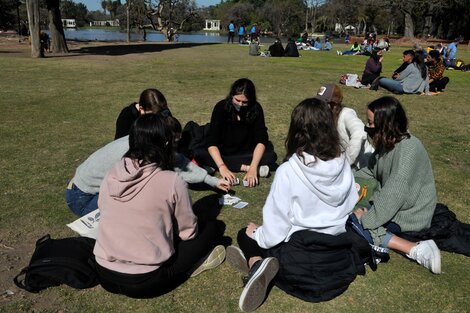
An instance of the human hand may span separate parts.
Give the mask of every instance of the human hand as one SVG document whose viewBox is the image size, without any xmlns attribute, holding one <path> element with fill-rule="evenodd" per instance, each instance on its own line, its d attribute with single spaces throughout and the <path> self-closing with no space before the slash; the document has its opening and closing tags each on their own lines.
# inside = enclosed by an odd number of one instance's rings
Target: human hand
<svg viewBox="0 0 470 313">
<path fill-rule="evenodd" d="M 258 184 L 257 169 L 257 168 L 252 166 L 247 172 L 243 178 L 244 181 L 247 181 L 248 185 L 248 187 L 254 187 Z"/>
<path fill-rule="evenodd" d="M 235 180 L 235 175 L 227 168 L 228 167 L 224 165 L 220 167 L 219 166 L 219 171 L 222 178 L 226 180 L 229 184 L 233 184 Z"/>
<path fill-rule="evenodd" d="M 216 186 L 217 188 L 226 192 L 231 189 L 231 184 L 226 180 L 222 178 L 220 179 L 219 179 Z"/>
<path fill-rule="evenodd" d="M 259 226 L 251 222 L 247 225 L 246 231 L 246 235 L 251 238 L 253 237 L 254 233 L 258 227 Z"/>
<path fill-rule="evenodd" d="M 383 60 L 383 56 L 379 58 L 379 62 L 382 63 Z"/>
<path fill-rule="evenodd" d="M 359 208 L 354 211 L 354 213 L 358 219 L 359 221 L 363 215 L 368 212 L 368 209 L 363 207 L 361 208 Z"/>
</svg>

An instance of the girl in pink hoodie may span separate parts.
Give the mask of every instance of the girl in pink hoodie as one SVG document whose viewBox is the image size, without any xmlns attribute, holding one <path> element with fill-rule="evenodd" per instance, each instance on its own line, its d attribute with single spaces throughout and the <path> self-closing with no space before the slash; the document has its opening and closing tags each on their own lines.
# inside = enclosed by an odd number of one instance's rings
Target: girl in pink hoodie
<svg viewBox="0 0 470 313">
<path fill-rule="evenodd" d="M 157 296 L 175 287 L 196 272 L 215 267 L 223 261 L 225 254 L 224 246 L 216 246 L 223 234 L 223 225 L 211 221 L 202 226 L 193 212 L 190 196 L 185 182 L 173 170 L 173 136 L 164 118 L 154 114 L 145 114 L 133 124 L 129 138 L 129 150 L 124 156 L 106 175 L 100 189 L 98 204 L 101 214 L 98 238 L 94 249 L 101 285 L 108 291 L 138 298 L 147 298 Z M 204 268 L 197 268 L 202 264 Z"/>
</svg>

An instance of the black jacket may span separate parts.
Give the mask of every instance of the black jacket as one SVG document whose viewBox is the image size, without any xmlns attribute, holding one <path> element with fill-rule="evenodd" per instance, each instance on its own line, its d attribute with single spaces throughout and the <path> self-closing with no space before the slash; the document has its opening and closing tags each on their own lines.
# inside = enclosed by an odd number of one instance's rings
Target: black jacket
<svg viewBox="0 0 470 313">
<path fill-rule="evenodd" d="M 309 231 L 300 231 L 293 234 L 289 241 L 267 250 L 267 255 L 275 257 L 279 260 L 280 268 L 275 281 L 276 285 L 287 293 L 306 301 L 313 302 L 327 301 L 343 293 L 354 280 L 358 274 L 365 275 L 364 263 L 352 246 L 351 232 L 347 232 L 336 236 Z"/>
</svg>

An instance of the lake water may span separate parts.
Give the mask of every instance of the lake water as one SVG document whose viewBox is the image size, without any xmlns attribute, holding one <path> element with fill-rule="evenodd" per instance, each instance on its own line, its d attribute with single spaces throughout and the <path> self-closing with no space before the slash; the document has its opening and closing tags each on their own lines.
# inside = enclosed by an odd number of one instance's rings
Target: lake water
<svg viewBox="0 0 470 313">
<path fill-rule="evenodd" d="M 64 29 L 66 39 L 72 40 L 95 41 L 93 40 L 102 41 L 127 41 L 127 33 L 113 30 L 89 29 Z M 220 35 L 219 33 L 209 32 L 195 32 L 197 33 L 180 34 L 178 42 L 197 43 L 211 43 L 226 42 L 228 36 Z M 166 39 L 162 33 L 156 32 L 147 32 L 147 41 L 152 42 L 164 42 Z M 131 33 L 131 41 L 143 40 L 143 33 Z"/>
</svg>

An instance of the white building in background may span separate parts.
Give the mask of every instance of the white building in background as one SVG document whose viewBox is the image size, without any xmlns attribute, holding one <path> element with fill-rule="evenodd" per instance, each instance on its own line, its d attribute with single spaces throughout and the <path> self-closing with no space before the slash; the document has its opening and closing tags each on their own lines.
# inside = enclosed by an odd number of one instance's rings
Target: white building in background
<svg viewBox="0 0 470 313">
<path fill-rule="evenodd" d="M 117 19 L 113 20 L 97 21 L 92 21 L 90 22 L 90 26 L 103 26 L 119 27 L 120 25 L 119 20 Z"/>
<path fill-rule="evenodd" d="M 66 28 L 76 28 L 76 20 L 74 19 L 61 19 L 63 27 Z"/>
<path fill-rule="evenodd" d="M 202 30 L 219 31 L 220 31 L 220 20 L 205 20 L 205 28 Z"/>
</svg>

